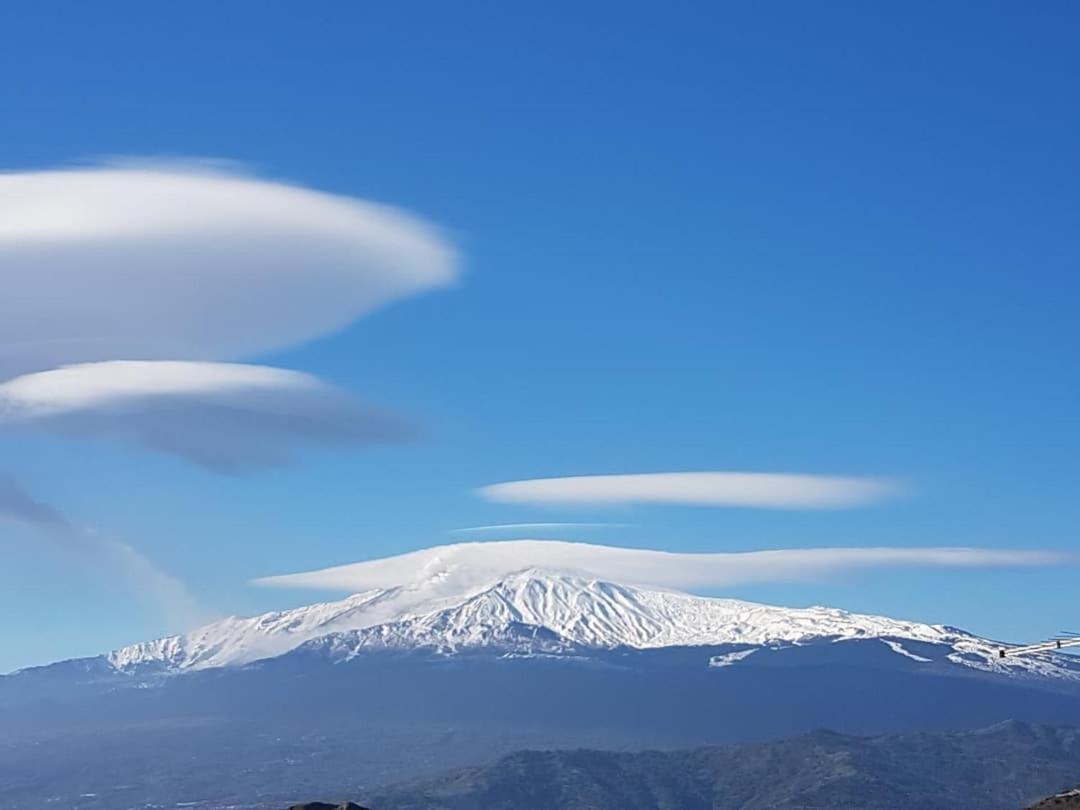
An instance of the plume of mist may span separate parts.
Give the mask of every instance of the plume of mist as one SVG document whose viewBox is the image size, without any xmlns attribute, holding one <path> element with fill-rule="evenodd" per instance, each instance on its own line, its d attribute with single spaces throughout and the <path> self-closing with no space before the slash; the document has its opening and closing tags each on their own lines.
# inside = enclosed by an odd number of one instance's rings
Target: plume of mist
<svg viewBox="0 0 1080 810">
<path fill-rule="evenodd" d="M 39 537 L 94 569 L 103 571 L 121 581 L 139 601 L 160 611 L 174 628 L 188 628 L 211 620 L 215 615 L 202 606 L 180 579 L 164 571 L 145 555 L 128 544 L 105 536 L 93 529 L 75 524 L 56 508 L 35 498 L 14 480 L 0 475 L 0 518 L 16 522 L 35 530 Z"/>
</svg>

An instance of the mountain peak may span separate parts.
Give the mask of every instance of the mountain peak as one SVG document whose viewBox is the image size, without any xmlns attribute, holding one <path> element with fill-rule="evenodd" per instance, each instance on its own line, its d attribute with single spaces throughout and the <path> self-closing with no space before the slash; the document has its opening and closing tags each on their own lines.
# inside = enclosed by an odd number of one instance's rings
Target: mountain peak
<svg viewBox="0 0 1080 810">
<path fill-rule="evenodd" d="M 1075 669 L 1050 659 L 999 659 L 996 645 L 953 628 L 848 612 L 828 607 L 787 608 L 614 582 L 589 572 L 541 565 L 510 566 L 498 549 L 495 554 L 499 565 L 482 565 L 474 569 L 463 564 L 454 545 L 417 558 L 418 567 L 403 573 L 403 581 L 396 585 L 387 578 L 399 568 L 400 558 L 373 578 L 374 587 L 341 600 L 246 618 L 229 618 L 184 634 L 120 649 L 106 656 L 112 669 L 122 672 L 178 672 L 244 664 L 283 655 L 300 648 L 344 661 L 375 650 L 422 650 L 441 655 L 473 650 L 502 655 L 580 655 L 620 648 L 717 647 L 707 660 L 717 667 L 736 665 L 758 649 L 855 640 L 880 640 L 888 650 L 922 666 L 936 661 L 1005 674 L 1080 678 Z"/>
<path fill-rule="evenodd" d="M 184 634 L 128 647 L 109 654 L 108 661 L 119 671 L 136 671 L 148 667 L 176 671 L 235 665 L 281 655 L 314 640 L 332 638 L 334 648 L 352 654 L 371 647 L 458 649 L 512 644 L 517 650 L 525 637 L 543 641 L 544 649 L 576 647 L 603 649 L 690 646 L 805 644 L 812 641 L 863 638 L 893 638 L 945 644 L 966 636 L 940 627 L 818 607 L 793 609 L 616 583 L 588 575 L 533 566 L 514 570 L 498 578 L 460 589 L 451 578 L 425 573 L 406 585 L 373 589 L 343 599 L 249 618 L 229 618 Z"/>
</svg>

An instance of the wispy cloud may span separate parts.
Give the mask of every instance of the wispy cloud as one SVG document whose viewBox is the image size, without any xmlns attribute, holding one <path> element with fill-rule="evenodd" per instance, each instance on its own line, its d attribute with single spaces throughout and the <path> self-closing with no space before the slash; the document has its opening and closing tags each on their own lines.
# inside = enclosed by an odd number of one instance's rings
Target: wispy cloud
<svg viewBox="0 0 1080 810">
<path fill-rule="evenodd" d="M 496 533 L 506 531 L 520 531 L 539 530 L 543 531 L 569 529 L 597 529 L 630 528 L 632 524 L 599 522 L 530 522 L 526 523 L 517 523 L 486 525 L 460 528 L 452 530 L 452 533 Z"/>
<path fill-rule="evenodd" d="M 262 366 L 172 361 L 115 361 L 79 365 L 27 375 L 0 384 L 0 430 L 43 432 L 75 437 L 116 439 L 175 455 L 211 469 L 230 472 L 284 463 L 299 446 L 384 443 L 410 439 L 414 431 L 399 418 L 362 404 L 338 390 L 307 374 Z"/>
<path fill-rule="evenodd" d="M 452 283 L 458 273 L 455 251 L 438 229 L 404 212 L 378 204 L 227 171 L 222 164 L 183 162 L 167 165 L 146 161 L 136 165 L 0 174 L 0 347 L 0 368 L 11 374 L 69 363 L 115 359 L 234 359 L 265 353 L 341 329 L 364 314 L 390 301 Z"/>
<path fill-rule="evenodd" d="M 484 543 L 475 542 L 441 546 L 391 557 L 307 572 L 254 579 L 255 584 L 276 587 L 319 589 L 345 593 L 434 582 L 450 590 L 481 586 L 514 572 L 535 568 L 575 573 L 619 582 L 677 588 L 715 588 L 757 583 L 811 581 L 850 572 L 890 568 L 958 568 L 1027 567 L 1078 563 L 1080 556 L 1054 552 L 966 548 L 816 548 L 714 553 L 681 553 L 555 541 L 521 540 Z"/>
<path fill-rule="evenodd" d="M 595 475 L 513 481 L 483 487 L 477 491 L 484 499 L 503 503 L 570 506 L 581 505 L 666 504 L 784 509 L 839 509 L 869 505 L 898 495 L 901 490 L 895 482 L 878 478 L 769 473 L 714 472 L 673 472 L 641 474 Z"/>
<path fill-rule="evenodd" d="M 53 507 L 34 498 L 12 479 L 0 475 L 0 517 L 39 527 L 67 530 L 73 528 L 65 517 Z"/>
<path fill-rule="evenodd" d="M 20 485 L 9 477 L 0 476 L 0 520 L 15 521 L 36 530 L 38 537 L 96 569 L 102 569 L 120 578 L 138 598 L 159 608 L 175 629 L 183 629 L 208 621 L 212 615 L 192 595 L 182 581 L 164 571 L 143 554 L 125 543 L 102 536 L 96 530 L 75 524 L 56 508 L 33 497 Z"/>
</svg>

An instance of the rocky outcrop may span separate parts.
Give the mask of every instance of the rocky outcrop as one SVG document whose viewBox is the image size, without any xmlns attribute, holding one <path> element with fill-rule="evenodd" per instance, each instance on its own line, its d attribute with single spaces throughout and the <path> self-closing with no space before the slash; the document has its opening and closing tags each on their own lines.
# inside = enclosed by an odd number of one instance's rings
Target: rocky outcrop
<svg viewBox="0 0 1080 810">
<path fill-rule="evenodd" d="M 367 809 L 353 802 L 346 802 L 338 804 L 333 804 L 321 802 L 309 802 L 311 803 L 296 804 L 289 807 L 288 810 L 367 810 Z"/>
<path fill-rule="evenodd" d="M 1051 796 L 1030 806 L 1029 810 L 1080 810 L 1080 787 L 1073 790 Z"/>
</svg>

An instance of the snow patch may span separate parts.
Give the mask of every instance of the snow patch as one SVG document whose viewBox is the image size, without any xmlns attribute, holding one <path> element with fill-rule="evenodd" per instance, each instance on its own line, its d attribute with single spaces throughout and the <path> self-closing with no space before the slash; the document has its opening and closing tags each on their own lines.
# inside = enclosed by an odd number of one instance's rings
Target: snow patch
<svg viewBox="0 0 1080 810">
<path fill-rule="evenodd" d="M 890 639 L 881 639 L 881 641 L 889 647 L 893 652 L 921 663 L 931 663 L 931 659 L 926 658 L 915 654 L 907 650 L 897 641 Z"/>
<path fill-rule="evenodd" d="M 724 654 L 712 656 L 709 661 L 709 666 L 718 668 L 731 666 L 757 652 L 759 648 L 751 648 L 749 649 L 736 651 Z"/>
</svg>

